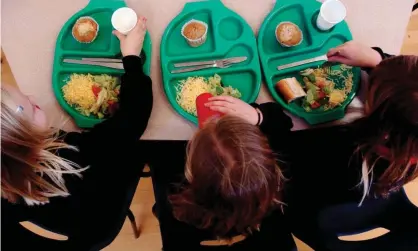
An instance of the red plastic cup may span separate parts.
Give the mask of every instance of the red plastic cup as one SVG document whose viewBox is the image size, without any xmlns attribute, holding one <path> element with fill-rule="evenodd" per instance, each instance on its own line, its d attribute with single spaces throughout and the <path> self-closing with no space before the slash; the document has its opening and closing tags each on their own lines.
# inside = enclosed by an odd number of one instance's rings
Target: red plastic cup
<svg viewBox="0 0 418 251">
<path fill-rule="evenodd" d="M 211 109 L 205 106 L 205 103 L 209 102 L 208 99 L 212 97 L 213 97 L 213 95 L 209 93 L 203 93 L 196 98 L 196 105 L 197 113 L 199 128 L 203 128 L 204 125 L 209 119 L 223 116 L 223 113 L 211 110 Z"/>
</svg>

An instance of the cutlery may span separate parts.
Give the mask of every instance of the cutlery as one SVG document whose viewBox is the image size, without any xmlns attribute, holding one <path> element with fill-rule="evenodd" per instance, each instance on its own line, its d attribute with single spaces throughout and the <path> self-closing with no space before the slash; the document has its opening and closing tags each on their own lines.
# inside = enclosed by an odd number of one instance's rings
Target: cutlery
<svg viewBox="0 0 418 251">
<path fill-rule="evenodd" d="M 206 62 L 210 62 L 210 64 L 201 65 L 193 67 L 180 69 L 171 71 L 172 74 L 177 73 L 181 73 L 194 71 L 211 68 L 219 68 L 224 69 L 222 68 L 227 68 L 234 64 L 243 62 L 247 60 L 247 57 L 241 57 L 239 58 L 233 58 L 221 60 L 209 61 L 204 61 Z M 194 64 L 198 62 L 190 62 Z"/>
<path fill-rule="evenodd" d="M 83 61 L 100 62 L 115 62 L 122 63 L 122 59 L 118 59 L 104 58 L 84 58 L 80 59 Z"/>
<path fill-rule="evenodd" d="M 314 62 L 321 61 L 328 61 L 328 59 L 327 55 L 322 55 L 317 57 L 304 60 L 291 63 L 283 65 L 277 67 L 278 70 L 282 70 L 298 66 Z"/>
<path fill-rule="evenodd" d="M 99 66 L 116 69 L 120 69 L 123 70 L 123 64 L 118 62 L 111 62 L 107 61 L 107 62 L 98 61 L 84 60 L 68 59 L 64 59 L 63 62 L 68 63 L 78 64 L 85 65 L 90 65 Z"/>
<path fill-rule="evenodd" d="M 177 68 L 180 67 L 198 66 L 205 65 L 212 65 L 216 63 L 217 62 L 222 61 L 226 62 L 239 63 L 244 61 L 247 60 L 247 57 L 234 57 L 230 58 L 224 59 L 205 61 L 198 61 L 194 62 L 178 63 L 173 66 Z"/>
</svg>

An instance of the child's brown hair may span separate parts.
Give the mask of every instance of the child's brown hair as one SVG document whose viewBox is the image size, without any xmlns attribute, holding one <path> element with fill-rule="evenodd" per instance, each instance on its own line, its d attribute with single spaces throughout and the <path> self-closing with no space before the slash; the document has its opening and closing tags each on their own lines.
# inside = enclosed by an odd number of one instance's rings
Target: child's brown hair
<svg viewBox="0 0 418 251">
<path fill-rule="evenodd" d="M 186 177 L 189 183 L 181 192 L 170 196 L 170 200 L 172 204 L 175 217 L 179 220 L 193 225 L 198 228 L 210 230 L 217 236 L 221 238 L 228 238 L 235 234 L 249 234 L 253 230 L 257 229 L 262 219 L 272 210 L 278 207 L 281 199 L 280 188 L 283 181 L 283 177 L 277 164 L 275 156 L 269 145 L 268 141 L 257 126 L 251 125 L 239 118 L 231 116 L 225 116 L 218 120 L 209 121 L 194 137 L 189 143 L 186 167 Z"/>
<path fill-rule="evenodd" d="M 364 188 L 363 200 L 368 193 L 371 182 L 369 178 L 373 172 L 374 163 L 380 156 L 377 148 L 382 145 L 389 149 L 389 165 L 378 178 L 375 188 L 376 194 L 381 195 L 385 195 L 394 190 L 398 190 L 404 185 L 418 177 L 418 164 L 416 160 L 418 157 L 418 56 L 397 56 L 383 61 L 374 69 L 370 77 L 370 83 L 366 105 L 366 117 L 358 122 L 359 130 L 363 135 L 360 150 L 364 154 L 363 171 L 363 176 L 362 180 Z"/>
</svg>

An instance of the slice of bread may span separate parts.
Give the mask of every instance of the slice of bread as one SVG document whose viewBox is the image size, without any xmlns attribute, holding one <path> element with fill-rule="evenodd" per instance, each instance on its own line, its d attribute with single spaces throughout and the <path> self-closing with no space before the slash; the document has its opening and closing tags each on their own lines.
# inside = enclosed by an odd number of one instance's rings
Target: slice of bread
<svg viewBox="0 0 418 251">
<path fill-rule="evenodd" d="M 301 85 L 294 76 L 293 78 L 288 78 L 278 81 L 276 85 L 276 89 L 282 94 L 287 103 L 290 103 L 295 100 L 302 97 L 306 96 L 306 92 L 303 89 Z"/>
</svg>

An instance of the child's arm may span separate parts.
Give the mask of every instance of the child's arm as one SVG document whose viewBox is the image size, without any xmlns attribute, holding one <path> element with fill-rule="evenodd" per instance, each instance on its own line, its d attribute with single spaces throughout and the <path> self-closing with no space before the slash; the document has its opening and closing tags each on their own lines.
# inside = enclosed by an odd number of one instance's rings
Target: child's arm
<svg viewBox="0 0 418 251">
<path fill-rule="evenodd" d="M 269 103 L 257 104 L 250 104 L 254 107 L 259 110 L 262 114 L 262 121 L 260 125 L 260 129 L 267 135 L 271 135 L 280 134 L 284 132 L 290 131 L 293 125 L 291 118 L 284 113 L 283 109 L 280 104 L 273 102 L 267 102 Z"/>
<path fill-rule="evenodd" d="M 395 56 L 393 55 L 382 52 L 384 51 L 379 47 L 372 47 L 372 49 L 379 53 L 380 56 L 382 60 L 384 60 L 388 58 Z M 363 70 L 370 74 L 370 72 L 375 68 L 373 67 L 363 67 L 362 70 Z"/>
<path fill-rule="evenodd" d="M 125 72 L 121 79 L 121 85 L 119 97 L 119 108 L 112 117 L 102 123 L 95 126 L 91 131 L 83 133 L 77 145 L 81 153 L 82 162 L 88 165 L 96 163 L 104 164 L 108 164 L 110 160 L 115 161 L 115 163 L 121 164 L 121 158 L 125 159 L 129 152 L 134 150 L 135 143 L 139 140 L 146 128 L 151 113 L 153 101 L 152 92 L 152 83 L 150 78 L 143 73 L 141 58 L 137 56 L 141 52 L 146 33 L 146 17 L 138 18 L 136 26 L 126 36 L 117 31 L 112 32 L 119 38 L 123 59 L 122 59 Z"/>
<path fill-rule="evenodd" d="M 362 69 L 368 71 L 372 69 L 378 65 L 381 61 L 387 58 L 393 56 L 383 52 L 380 48 L 376 47 L 370 48 L 370 47 L 355 41 L 349 41 L 337 47 L 330 49 L 327 54 L 329 62 L 335 62 L 358 67 L 362 67 Z"/>
<path fill-rule="evenodd" d="M 291 129 L 293 125 L 292 119 L 284 113 L 283 109 L 279 103 L 271 102 L 259 104 L 252 104 L 252 106 L 261 111 L 263 119 L 260 125 L 260 129 L 268 138 L 272 148 L 276 150 L 279 150 L 286 146 L 286 141 L 287 143 L 290 136 Z"/>
<path fill-rule="evenodd" d="M 149 118 L 151 113 L 153 101 L 152 90 L 152 82 L 150 78 L 143 73 L 141 59 L 137 56 L 125 56 L 123 61 L 125 72 L 121 79 L 121 86 L 119 100 L 119 108 L 112 117 L 97 125 L 89 131 L 82 134 L 78 147 L 82 155 L 83 162 L 86 161 L 86 164 L 91 164 L 97 159 L 110 158 L 122 148 L 133 145 L 141 137 L 147 126 Z M 124 149 L 125 152 L 131 149 Z"/>
<path fill-rule="evenodd" d="M 280 104 L 271 102 L 259 105 L 255 103 L 250 105 L 239 99 L 228 96 L 216 96 L 214 97 L 210 97 L 206 103 L 202 105 L 215 112 L 219 112 L 223 114 L 236 116 L 253 125 L 258 125 L 263 132 L 268 136 L 272 136 L 288 132 L 293 127 L 292 120 L 284 113 Z"/>
<path fill-rule="evenodd" d="M 394 55 L 388 54 L 383 51 L 380 47 L 372 47 L 372 49 L 373 49 L 379 53 L 382 59 L 382 60 L 392 57 L 394 57 Z"/>
</svg>

